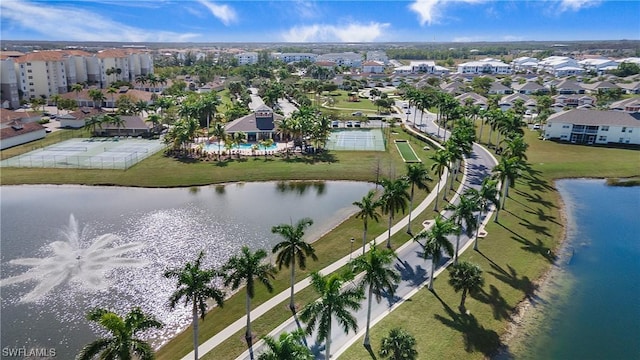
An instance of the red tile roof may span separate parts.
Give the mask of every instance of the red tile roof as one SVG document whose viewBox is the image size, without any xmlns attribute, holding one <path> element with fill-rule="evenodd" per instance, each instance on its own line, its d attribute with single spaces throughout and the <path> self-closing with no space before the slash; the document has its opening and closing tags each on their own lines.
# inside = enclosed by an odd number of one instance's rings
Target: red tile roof
<svg viewBox="0 0 640 360">
<path fill-rule="evenodd" d="M 10 123 L 9 123 L 7 127 L 0 129 L 0 139 L 5 139 L 28 133 L 41 130 L 45 130 L 43 126 L 36 122 L 28 123 L 23 123 L 19 120 L 16 120 Z"/>
</svg>

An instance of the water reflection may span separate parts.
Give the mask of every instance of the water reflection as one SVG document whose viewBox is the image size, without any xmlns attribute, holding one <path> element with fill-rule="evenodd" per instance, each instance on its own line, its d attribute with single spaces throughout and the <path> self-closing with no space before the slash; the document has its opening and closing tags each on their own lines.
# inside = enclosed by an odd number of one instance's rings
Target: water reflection
<svg viewBox="0 0 640 360">
<path fill-rule="evenodd" d="M 291 181 L 281 181 L 276 184 L 276 187 L 279 192 L 284 193 L 290 192 L 300 194 L 298 195 L 303 195 L 308 191 L 306 190 L 314 189 L 317 195 L 323 195 L 326 190 L 326 185 L 324 181 L 303 182 Z"/>
</svg>

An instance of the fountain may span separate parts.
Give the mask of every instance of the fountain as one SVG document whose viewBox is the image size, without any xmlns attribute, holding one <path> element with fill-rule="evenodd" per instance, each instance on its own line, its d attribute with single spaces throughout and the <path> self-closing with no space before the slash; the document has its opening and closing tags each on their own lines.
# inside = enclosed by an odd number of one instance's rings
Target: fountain
<svg viewBox="0 0 640 360">
<path fill-rule="evenodd" d="M 38 282 L 34 289 L 21 298 L 21 302 L 34 302 L 41 299 L 57 286 L 69 282 L 78 282 L 84 289 L 95 290 L 106 289 L 110 284 L 105 275 L 116 268 L 131 267 L 141 267 L 147 263 L 143 260 L 119 257 L 127 252 L 138 250 L 142 247 L 142 243 L 136 242 L 110 247 L 119 238 L 113 234 L 104 234 L 97 237 L 93 241 L 88 241 L 89 230 L 87 226 L 80 231 L 78 222 L 71 213 L 68 226 L 60 232 L 66 241 L 55 241 L 47 246 L 54 252 L 52 257 L 38 258 L 21 258 L 8 261 L 11 265 L 31 266 L 29 270 L 19 275 L 0 280 L 0 287 L 28 281 Z M 86 242 L 90 242 L 89 246 L 83 249 L 82 245 Z"/>
</svg>

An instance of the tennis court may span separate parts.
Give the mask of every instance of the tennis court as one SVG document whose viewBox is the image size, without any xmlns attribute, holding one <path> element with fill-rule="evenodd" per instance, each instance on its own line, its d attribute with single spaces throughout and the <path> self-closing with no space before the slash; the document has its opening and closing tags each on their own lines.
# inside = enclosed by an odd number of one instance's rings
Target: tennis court
<svg viewBox="0 0 640 360">
<path fill-rule="evenodd" d="M 98 138 L 82 139 L 78 138 L 68 140 L 1 161 L 0 167 L 23 167 L 46 168 L 81 168 L 104 169 L 127 169 L 144 159 L 163 149 L 165 145 L 159 140 L 124 138 Z"/>
<path fill-rule="evenodd" d="M 341 150 L 364 151 L 385 151 L 385 140 L 381 129 L 352 129 L 344 130 L 334 130 L 331 134 L 327 143 L 326 148 L 329 150 Z"/>
</svg>

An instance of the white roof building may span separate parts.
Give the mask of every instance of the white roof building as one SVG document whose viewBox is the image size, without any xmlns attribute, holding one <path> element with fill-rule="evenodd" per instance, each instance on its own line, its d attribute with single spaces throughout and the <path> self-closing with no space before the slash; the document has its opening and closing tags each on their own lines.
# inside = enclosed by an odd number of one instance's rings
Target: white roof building
<svg viewBox="0 0 640 360">
<path fill-rule="evenodd" d="M 616 111 L 582 110 L 575 110 L 563 111 L 549 116 L 544 131 L 544 138 L 583 144 L 605 144 L 609 143 L 632 144 L 640 145 L 640 113 L 631 113 Z"/>
<path fill-rule="evenodd" d="M 512 70 L 510 65 L 504 63 L 504 62 L 492 58 L 489 58 L 478 61 L 475 61 L 464 63 L 458 65 L 458 73 L 461 74 L 511 74 Z"/>
</svg>

